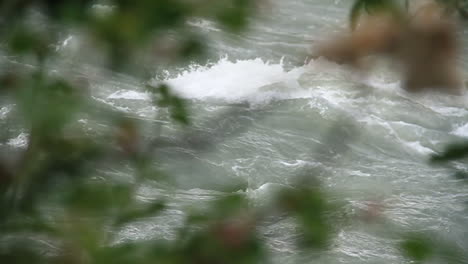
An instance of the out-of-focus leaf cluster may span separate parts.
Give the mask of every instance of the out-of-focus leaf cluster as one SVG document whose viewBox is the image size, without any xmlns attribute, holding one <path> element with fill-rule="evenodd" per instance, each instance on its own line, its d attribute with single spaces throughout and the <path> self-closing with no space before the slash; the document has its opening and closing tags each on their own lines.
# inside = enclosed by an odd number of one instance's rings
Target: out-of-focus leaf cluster
<svg viewBox="0 0 468 264">
<path fill-rule="evenodd" d="M 430 159 L 430 162 L 435 165 L 445 165 L 450 164 L 453 162 L 461 162 L 465 161 L 468 156 L 468 142 L 464 141 L 453 143 L 447 145 L 444 150 L 439 153 L 433 154 Z M 460 180 L 468 180 L 468 172 L 464 170 L 454 169 L 453 177 Z"/>
<path fill-rule="evenodd" d="M 349 17 L 351 28 L 354 29 L 357 25 L 359 18 L 363 12 L 369 13 L 388 12 L 399 17 L 404 21 L 404 14 L 410 6 L 412 1 L 410 0 L 355 0 L 351 8 Z M 455 12 L 459 14 L 462 18 L 468 18 L 468 1 L 464 0 L 434 0 L 437 2 L 444 6 L 445 6 L 447 12 Z"/>
<path fill-rule="evenodd" d="M 170 91 L 170 87 L 166 84 L 162 84 L 157 87 L 153 87 L 148 84 L 147 88 L 153 95 L 153 102 L 161 107 L 165 107 L 170 108 L 170 111 L 172 119 L 186 125 L 189 124 L 188 113 L 184 101 L 179 97 L 175 95 Z"/>
<path fill-rule="evenodd" d="M 403 18 L 402 17 L 404 11 L 401 6 L 396 1 L 392 0 L 355 0 L 351 8 L 349 17 L 351 29 L 355 29 L 356 28 L 358 21 L 363 12 L 371 13 L 375 13 L 390 12 L 394 16 Z"/>
<path fill-rule="evenodd" d="M 153 45 L 156 59 L 168 56 L 176 60 L 186 60 L 205 51 L 204 38 L 189 29 L 187 21 L 194 18 L 203 18 L 215 21 L 228 30 L 236 32 L 246 29 L 256 3 L 252 0 L 227 0 L 211 1 L 201 0 L 83 1 L 0 0 L 0 33 L 2 48 L 13 62 L 0 72 L 0 96 L 15 107 L 11 118 L 28 137 L 24 148 L 14 148 L 11 157 L 0 157 L 0 263 L 263 263 L 268 261 L 268 252 L 259 229 L 271 213 L 269 209 L 254 207 L 243 194 L 229 194 L 211 203 L 201 211 L 188 212 L 185 223 L 177 228 L 176 238 L 169 240 L 158 238 L 147 241 L 126 241 L 115 244 L 119 232 L 128 225 L 163 213 L 168 206 L 167 200 L 157 199 L 147 203 L 137 199 L 138 188 L 148 180 L 160 179 L 162 175 L 154 166 L 153 157 L 142 134 L 139 122 L 127 114 L 98 104 L 90 96 L 90 86 L 87 78 L 67 75 L 67 69 L 50 70 L 49 64 L 58 58 L 57 45 L 66 30 L 72 28 L 89 36 L 88 40 L 108 53 L 106 65 L 111 69 L 125 70 L 126 65 L 134 66 L 135 54 L 141 49 Z M 301 245 L 308 248 L 325 249 L 329 244 L 331 237 L 331 226 L 327 215 L 333 211 L 318 188 L 302 188 L 283 192 L 274 200 L 275 210 L 296 219 L 302 236 Z M 190 125 L 189 112 L 184 101 L 172 92 L 168 85 L 146 86 L 157 108 L 167 108 L 172 120 L 184 126 Z M 122 182 L 104 177 L 102 172 L 122 164 L 133 169 L 136 175 L 131 180 Z M 79 123 L 84 120 L 106 124 L 108 128 L 101 132 L 88 130 Z M 168 35 L 177 36 L 169 45 L 165 43 Z M 48 246 L 36 247 L 36 241 L 44 241 Z"/>
<path fill-rule="evenodd" d="M 300 238 L 298 245 L 303 249 L 324 250 L 332 243 L 334 224 L 332 215 L 338 211 L 315 183 L 307 182 L 296 188 L 282 190 L 273 200 L 273 208 L 255 207 L 243 194 L 229 194 L 211 203 L 203 210 L 186 213 L 185 221 L 171 240 L 159 238 L 145 241 L 124 241 L 116 244 L 116 237 L 122 229 L 135 222 L 162 214 L 170 205 L 166 200 L 158 199 L 146 203 L 137 199 L 138 188 L 149 178 L 158 180 L 162 176 L 152 165 L 153 154 L 148 152 L 137 121 L 127 114 L 98 105 L 90 97 L 87 81 L 76 80 L 58 71 L 51 71 L 46 65 L 57 57 L 56 47 L 64 29 L 73 28 L 82 31 L 108 54 L 107 64 L 110 69 L 124 69 L 126 64 L 135 66 L 135 55 L 139 49 L 154 45 L 157 52 L 146 56 L 168 56 L 176 60 L 185 60 L 204 51 L 206 47 L 204 38 L 189 29 L 187 21 L 194 18 L 204 18 L 214 20 L 227 29 L 236 32 L 245 29 L 255 9 L 255 0 L 146 0 L 136 1 L 126 0 L 104 1 L 0 0 L 0 27 L 1 47 L 17 64 L 13 63 L 0 72 L 0 96 L 9 100 L 14 107 L 15 120 L 28 136 L 26 146 L 0 158 L 0 263 L 209 263 L 268 263 L 268 250 L 260 230 L 264 221 L 270 217 L 287 217 L 296 221 Z M 173 93 L 167 85 L 145 87 L 153 96 L 154 105 L 168 109 L 173 120 L 185 126 L 190 125 L 189 112 L 183 100 Z M 137 175 L 126 183 L 104 178 L 102 171 L 108 170 L 108 165 L 127 166 L 133 169 Z M 424 260 L 426 247 L 413 239 L 403 244 L 404 253 L 417 260 Z M 79 125 L 79 120 L 84 117 L 91 122 L 98 120 L 111 128 L 101 133 L 88 131 Z M 377 0 L 359 3 L 355 10 L 363 7 L 368 10 L 379 7 Z M 46 249 L 34 247 L 36 241 L 45 241 Z M 176 40 L 162 45 L 167 39 L 167 35 L 177 35 Z M 219 144 L 220 136 L 211 141 Z"/>
<path fill-rule="evenodd" d="M 432 163 L 433 162 L 445 162 L 463 159 L 464 158 L 468 156 L 468 142 L 458 142 L 460 143 L 455 143 L 448 145 L 442 153 L 433 155 L 431 158 Z"/>
<path fill-rule="evenodd" d="M 279 196 L 279 203 L 283 208 L 287 212 L 293 215 L 297 220 L 301 228 L 302 238 L 300 242 L 301 246 L 311 249 L 326 249 L 331 241 L 332 232 L 333 230 L 332 225 L 333 221 L 329 218 L 329 214 L 334 211 L 329 201 L 326 200 L 326 195 L 314 184 L 304 184 L 302 187 L 294 191 L 284 191 Z"/>
<path fill-rule="evenodd" d="M 437 236 L 432 236 L 419 232 L 411 232 L 403 235 L 403 239 L 399 244 L 401 252 L 407 258 L 415 263 L 429 263 L 433 262 L 442 263 L 464 263 L 466 260 L 466 252 L 462 251 L 452 242 L 437 238 Z"/>
<path fill-rule="evenodd" d="M 203 0 L 189 1 L 185 0 L 131 1 L 122 0 L 106 1 L 77 0 L 63 1 L 29 0 L 24 1 L 16 0 L 5 0 L 0 3 L 0 33 L 3 39 L 7 39 L 11 50 L 19 54 L 32 53 L 42 60 L 53 55 L 54 42 L 58 41 L 61 32 L 56 28 L 67 27 L 83 31 L 96 41 L 95 46 L 103 46 L 108 55 L 109 62 L 112 67 L 120 68 L 127 64 L 135 52 L 149 45 L 155 47 L 147 51 L 162 50 L 164 54 L 158 53 L 157 56 L 169 56 L 184 60 L 191 56 L 198 55 L 204 52 L 204 38 L 190 30 L 187 19 L 203 18 L 213 20 L 229 30 L 234 31 L 239 31 L 246 28 L 249 17 L 253 15 L 256 0 L 231 0 L 209 1 Z M 35 12 L 41 12 L 43 19 L 39 21 L 44 25 L 38 25 L 38 20 L 30 20 Z M 179 37 L 177 41 L 166 43 L 163 37 L 169 34 Z M 134 66 L 139 64 L 133 61 Z"/>
</svg>

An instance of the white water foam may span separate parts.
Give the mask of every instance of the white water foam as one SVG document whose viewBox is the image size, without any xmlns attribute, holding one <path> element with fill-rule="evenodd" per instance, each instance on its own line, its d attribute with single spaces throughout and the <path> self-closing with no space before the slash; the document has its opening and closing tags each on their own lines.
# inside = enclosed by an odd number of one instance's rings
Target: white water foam
<svg viewBox="0 0 468 264">
<path fill-rule="evenodd" d="M 455 129 L 452 133 L 453 134 L 461 137 L 465 137 L 468 138 L 468 123 L 466 124 L 465 124 Z"/>
<path fill-rule="evenodd" d="M 24 148 L 27 146 L 29 139 L 29 135 L 23 132 L 16 137 L 17 138 L 12 138 L 8 140 L 6 144 L 12 147 L 23 148 Z"/>
<path fill-rule="evenodd" d="M 106 98 L 111 99 L 119 99 L 138 100 L 149 100 L 150 98 L 150 96 L 146 93 L 136 91 L 132 90 L 120 90 L 113 93 Z"/>
<path fill-rule="evenodd" d="M 413 151 L 423 155 L 426 155 L 434 153 L 435 152 L 431 149 L 427 147 L 422 146 L 421 143 L 422 142 L 416 141 L 409 142 L 405 141 L 401 141 L 404 145 Z"/>
<path fill-rule="evenodd" d="M 6 118 L 13 108 L 12 104 L 7 106 L 1 107 L 0 110 L 0 120 Z"/>
<path fill-rule="evenodd" d="M 274 98 L 281 99 L 286 99 L 294 96 L 292 92 L 297 90 L 299 87 L 297 80 L 301 73 L 304 72 L 304 68 L 300 67 L 289 71 L 285 70 L 282 63 L 270 63 L 259 58 L 248 60 L 231 61 L 227 58 L 223 58 L 216 63 L 206 66 L 195 66 L 184 71 L 175 77 L 163 80 L 154 79 L 150 82 L 155 85 L 163 82 L 169 84 L 176 93 L 185 98 L 198 99 L 210 99 L 225 100 L 229 102 L 249 101 L 254 102 L 261 102 L 268 101 Z"/>
<path fill-rule="evenodd" d="M 306 65 L 297 67 L 287 71 L 282 62 L 276 63 L 265 61 L 260 58 L 245 60 L 232 61 L 227 58 L 222 58 L 218 62 L 205 66 L 192 66 L 172 78 L 160 79 L 153 79 L 150 84 L 155 85 L 162 83 L 168 83 L 176 93 L 186 98 L 206 100 L 207 99 L 223 100 L 231 102 L 247 101 L 253 103 L 259 103 L 268 102 L 274 99 L 278 100 L 285 99 L 310 98 L 321 97 L 332 103 L 337 105 L 349 103 L 355 99 L 351 95 L 356 94 L 356 90 L 348 90 L 342 86 L 350 87 L 356 84 L 372 86 L 378 90 L 384 90 L 391 93 L 397 93 L 400 82 L 392 76 L 388 78 L 364 74 L 346 66 L 340 65 L 322 58 L 312 60 Z M 135 99 L 134 94 L 121 93 L 113 95 Z"/>
<path fill-rule="evenodd" d="M 218 28 L 214 22 L 204 19 L 193 19 L 186 22 L 190 25 L 201 29 L 202 30 L 207 32 L 212 31 L 220 32 L 222 30 Z"/>
</svg>

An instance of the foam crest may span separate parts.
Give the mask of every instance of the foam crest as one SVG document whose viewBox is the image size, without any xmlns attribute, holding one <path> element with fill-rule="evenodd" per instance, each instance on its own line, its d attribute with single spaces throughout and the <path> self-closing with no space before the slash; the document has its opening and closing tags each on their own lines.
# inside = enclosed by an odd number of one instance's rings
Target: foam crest
<svg viewBox="0 0 468 264">
<path fill-rule="evenodd" d="M 211 100 L 222 101 L 231 103 L 246 102 L 257 104 L 267 103 L 273 100 L 282 100 L 304 98 L 322 98 L 332 104 L 341 105 L 355 101 L 350 96 L 350 91 L 341 87 L 349 84 L 350 79 L 357 81 L 358 77 L 349 68 L 341 66 L 323 59 L 312 60 L 306 65 L 287 70 L 282 63 L 271 63 L 260 58 L 253 59 L 232 61 L 227 58 L 222 58 L 217 62 L 205 66 L 193 65 L 184 69 L 175 76 L 152 79 L 149 84 L 156 86 L 162 83 L 168 84 L 173 92 L 184 98 L 207 101 Z M 120 89 L 108 95 L 106 99 L 117 100 L 128 100 L 147 101 L 151 99 L 148 92 L 131 89 Z"/>
<path fill-rule="evenodd" d="M 460 126 L 453 131 L 452 134 L 462 137 L 468 138 L 468 124 L 466 124 L 461 126 Z"/>
<path fill-rule="evenodd" d="M 185 98 L 198 99 L 219 99 L 231 102 L 245 101 L 258 102 L 267 101 L 273 98 L 287 98 L 291 96 L 291 92 L 298 89 L 297 79 L 303 71 L 303 67 L 297 68 L 291 71 L 286 71 L 282 63 L 270 63 L 259 58 L 258 59 L 230 61 L 226 57 L 216 63 L 206 66 L 200 66 L 192 67 L 182 72 L 175 77 L 162 80 L 153 79 L 151 84 L 157 84 L 163 82 L 169 84 L 176 93 Z"/>
</svg>

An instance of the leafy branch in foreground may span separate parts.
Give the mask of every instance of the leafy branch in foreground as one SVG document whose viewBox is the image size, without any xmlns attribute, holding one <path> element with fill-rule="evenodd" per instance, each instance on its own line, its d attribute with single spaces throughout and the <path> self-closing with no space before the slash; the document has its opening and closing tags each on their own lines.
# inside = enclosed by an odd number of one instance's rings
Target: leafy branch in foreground
<svg viewBox="0 0 468 264">
<path fill-rule="evenodd" d="M 352 31 L 357 27 L 358 22 L 363 12 L 371 14 L 376 13 L 384 13 L 388 12 L 391 15 L 401 19 L 403 19 L 404 10 L 393 0 L 356 0 L 353 4 L 350 11 L 349 20 Z"/>
<path fill-rule="evenodd" d="M 162 179 L 153 154 L 145 151 L 146 144 L 151 144 L 141 134 L 139 123 L 129 114 L 98 105 L 91 97 L 88 85 L 78 85 L 76 79 L 68 75 L 69 69 L 58 69 L 53 66 L 60 57 L 56 50 L 64 31 L 71 28 L 84 32 L 90 42 L 104 54 L 105 67 L 121 70 L 132 68 L 139 70 L 139 53 L 149 57 L 154 51 L 156 61 L 166 56 L 174 60 L 184 60 L 205 50 L 203 38 L 190 31 L 187 21 L 194 18 L 212 19 L 231 31 L 237 32 L 246 28 L 249 18 L 253 13 L 255 2 L 246 0 L 190 1 L 177 0 L 143 1 L 120 0 L 104 2 L 82 1 L 11 0 L 0 2 L 1 37 L 10 62 L 0 74 L 0 92 L 3 100 L 13 108 L 11 116 L 20 131 L 28 135 L 28 141 L 24 149 L 1 146 L 0 177 L 0 263 L 175 263 L 264 263 L 269 261 L 268 250 L 261 232 L 264 222 L 273 217 L 294 220 L 299 234 L 298 247 L 307 250 L 326 250 L 330 246 L 337 227 L 334 217 L 342 209 L 328 200 L 328 195 L 313 182 L 300 183 L 299 187 L 279 190 L 270 207 L 255 206 L 243 193 L 222 193 L 220 198 L 208 203 L 204 209 L 182 212 L 184 220 L 172 239 L 157 237 L 148 240 L 122 241 L 117 238 L 122 231 L 141 221 L 152 221 L 174 209 L 168 199 L 158 198 L 147 200 L 139 199 L 139 192 L 146 182 Z M 155 148 L 161 142 L 174 147 L 186 147 L 201 152 L 214 147 L 230 136 L 240 133 L 254 121 L 250 121 L 226 135 L 226 127 L 220 126 L 209 134 L 185 135 L 179 140 L 165 142 L 156 137 Z M 165 84 L 157 87 L 146 87 L 153 97 L 155 106 L 168 108 L 173 120 L 184 125 L 190 134 L 189 112 L 183 100 L 175 95 Z M 249 112 L 244 109 L 233 109 L 208 122 L 205 126 L 246 116 Z M 425 259 L 419 240 L 402 243 L 409 256 L 418 259 Z M 105 174 L 117 166 L 125 167 L 133 177 L 115 179 Z M 80 125 L 83 120 L 90 123 L 105 124 L 103 129 L 90 130 Z M 329 143 L 339 137 L 341 145 L 346 146 L 347 137 L 329 132 Z M 339 146 L 334 153 L 347 151 L 345 147 Z M 80 63 L 72 62 L 70 68 L 77 67 Z M 375 9 L 372 5 L 363 6 L 368 10 Z M 174 35 L 184 36 L 178 40 Z"/>
<path fill-rule="evenodd" d="M 462 142 L 458 143 L 454 143 L 447 146 L 444 151 L 439 154 L 436 154 L 431 157 L 431 162 L 444 162 L 453 161 L 457 160 L 462 159 L 468 156 L 468 142 Z"/>
<path fill-rule="evenodd" d="M 230 31 L 237 32 L 246 28 L 248 19 L 253 13 L 255 2 L 248 0 L 194 1 L 172 0 L 150 1 L 33 1 L 10 0 L 0 2 L 0 37 L 2 41 L 2 51 L 6 53 L 0 77 L 2 103 L 13 107 L 10 116 L 18 130 L 27 135 L 25 147 L 12 150 L 2 144 L 0 163 L 0 263 L 143 263 L 168 260 L 172 263 L 188 263 L 193 259 L 180 259 L 180 253 L 191 248 L 177 249 L 182 241 L 170 242 L 127 242 L 115 245 L 117 235 L 122 228 L 143 218 L 153 217 L 164 212 L 167 203 L 162 199 L 144 203 L 137 199 L 137 192 L 144 182 L 162 176 L 154 167 L 153 156 L 143 151 L 144 140 L 141 136 L 138 124 L 126 113 L 98 105 L 92 98 L 88 80 L 81 82 L 69 73 L 82 68 L 92 56 L 86 55 L 87 49 L 80 50 L 76 61 L 62 61 L 59 48 L 64 35 L 71 32 L 81 36 L 102 58 L 102 66 L 111 69 L 135 72 L 143 71 L 142 54 L 154 60 L 184 61 L 205 51 L 204 39 L 190 28 L 189 20 L 199 18 L 211 19 Z M 167 85 L 151 89 L 156 105 L 168 108 L 173 120 L 188 125 L 189 117 L 184 101 L 172 93 Z M 126 182 L 120 182 L 105 175 L 109 168 L 120 165 L 129 166 L 137 175 Z M 107 129 L 90 131 L 81 126 L 79 122 L 93 122 L 107 124 Z M 52 246 L 38 249 L 33 244 L 41 240 Z"/>
<path fill-rule="evenodd" d="M 411 5 L 412 5 L 412 0 L 404 0 L 404 4 L 400 3 L 403 1 L 393 0 L 355 0 L 350 10 L 349 19 L 350 27 L 354 30 L 358 23 L 359 19 L 364 12 L 369 14 L 382 13 L 389 13 L 404 22 Z M 434 1 L 442 5 L 443 5 L 448 13 L 457 13 L 464 19 L 468 18 L 468 1 L 464 0 L 436 0 Z"/>
<path fill-rule="evenodd" d="M 146 151 L 148 142 L 141 134 L 139 123 L 128 114 L 97 104 L 91 96 L 89 80 L 80 81 L 68 74 L 75 67 L 81 67 L 87 56 L 79 56 L 80 60 L 69 62 L 70 68 L 55 68 L 54 64 L 62 59 L 57 48 L 64 33 L 70 28 L 82 33 L 104 56 L 104 67 L 124 71 L 129 68 L 140 71 L 139 54 L 144 53 L 147 57 L 155 51 L 155 59 L 185 60 L 204 51 L 204 39 L 189 30 L 187 21 L 194 18 L 212 19 L 227 29 L 236 32 L 245 29 L 249 18 L 253 13 L 255 2 L 247 0 L 195 1 L 170 0 L 156 1 L 130 1 L 118 0 L 96 4 L 92 1 L 65 1 L 58 3 L 47 1 L 18 1 L 0 2 L 1 26 L 0 37 L 6 42 L 5 49 L 9 54 L 6 70 L 0 71 L 0 91 L 13 110 L 10 117 L 27 136 L 26 147 L 13 149 L 12 159 L 0 158 L 0 239 L 6 243 L 0 243 L 0 262 L 5 263 L 213 263 L 260 263 L 268 260 L 268 252 L 259 230 L 270 213 L 266 208 L 254 208 L 242 194 L 229 194 L 207 205 L 207 209 L 201 212 L 185 212 L 186 221 L 178 228 L 174 239 L 155 238 L 148 241 L 118 241 L 119 232 L 140 221 L 163 215 L 171 208 L 170 201 L 160 198 L 145 202 L 138 199 L 139 189 L 148 181 L 161 179 L 162 174 L 155 165 L 153 154 Z M 308 248 L 325 249 L 330 243 L 329 224 L 324 215 L 333 213 L 322 193 L 315 189 L 300 189 L 297 194 L 292 190 L 285 191 L 282 200 L 273 203 L 290 205 L 276 209 L 284 215 L 295 218 Z M 172 120 L 183 125 L 188 131 L 179 142 L 199 151 L 210 149 L 230 136 L 244 131 L 249 123 L 226 136 L 224 127 L 214 131 L 212 136 L 203 135 L 203 144 L 191 134 L 189 112 L 184 101 L 172 92 L 166 84 L 145 87 L 157 108 L 168 108 Z M 131 169 L 134 175 L 130 179 L 120 180 L 109 177 L 105 174 L 115 166 L 124 166 Z M 246 114 L 244 109 L 236 109 L 211 120 L 211 124 L 238 118 Z M 79 122 L 106 124 L 106 129 L 90 130 Z M 39 251 L 36 246 L 37 241 L 46 241 Z M 171 38 L 178 33 L 181 38 Z"/>
</svg>

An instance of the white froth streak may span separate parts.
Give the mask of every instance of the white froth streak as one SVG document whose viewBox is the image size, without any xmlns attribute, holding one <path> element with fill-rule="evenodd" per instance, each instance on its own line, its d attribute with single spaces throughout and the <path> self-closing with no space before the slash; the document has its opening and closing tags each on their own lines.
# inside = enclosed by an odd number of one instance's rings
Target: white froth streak
<svg viewBox="0 0 468 264">
<path fill-rule="evenodd" d="M 452 134 L 463 137 L 467 137 L 468 139 L 468 123 L 466 124 L 465 124 L 455 129 L 452 133 Z"/>
<path fill-rule="evenodd" d="M 27 134 L 23 132 L 22 132 L 15 138 L 9 139 L 6 144 L 12 147 L 23 148 L 27 146 L 29 139 Z"/>
<path fill-rule="evenodd" d="M 319 85 L 314 81 L 334 80 L 357 81 L 355 73 L 350 69 L 322 59 L 313 60 L 308 65 L 295 68 L 289 71 L 285 69 L 282 62 L 276 63 L 270 63 L 259 58 L 247 60 L 231 61 L 227 58 L 222 58 L 218 62 L 205 66 L 192 66 L 172 78 L 154 79 L 148 83 L 155 86 L 162 83 L 168 84 L 176 94 L 188 99 L 214 99 L 232 102 L 247 101 L 253 103 L 264 103 L 276 99 L 291 99 L 320 97 L 338 105 L 342 104 L 349 99 L 347 91 L 326 85 Z M 121 89 L 109 95 L 106 99 L 142 100 L 146 101 L 150 100 L 150 96 L 147 92 L 125 89 Z M 300 85 L 299 80 L 302 78 L 314 80 L 313 84 Z"/>
<path fill-rule="evenodd" d="M 275 64 L 271 64 L 260 59 L 230 61 L 225 57 L 215 64 L 207 66 L 199 66 L 183 72 L 174 78 L 162 81 L 171 86 L 174 91 L 183 97 L 197 99 L 221 99 L 229 101 L 240 101 L 247 100 L 260 101 L 267 100 L 269 97 L 289 92 L 282 89 L 280 84 L 288 86 L 295 83 L 297 76 L 291 72 L 286 72 L 283 67 L 282 63 Z M 158 83 L 158 80 L 153 80 L 152 83 Z M 272 85 L 271 88 L 266 86 Z"/>
<path fill-rule="evenodd" d="M 140 92 L 132 90 L 120 90 L 113 93 L 106 98 L 111 99 L 119 99 L 138 100 L 149 100 L 150 96 L 146 93 Z"/>
</svg>

